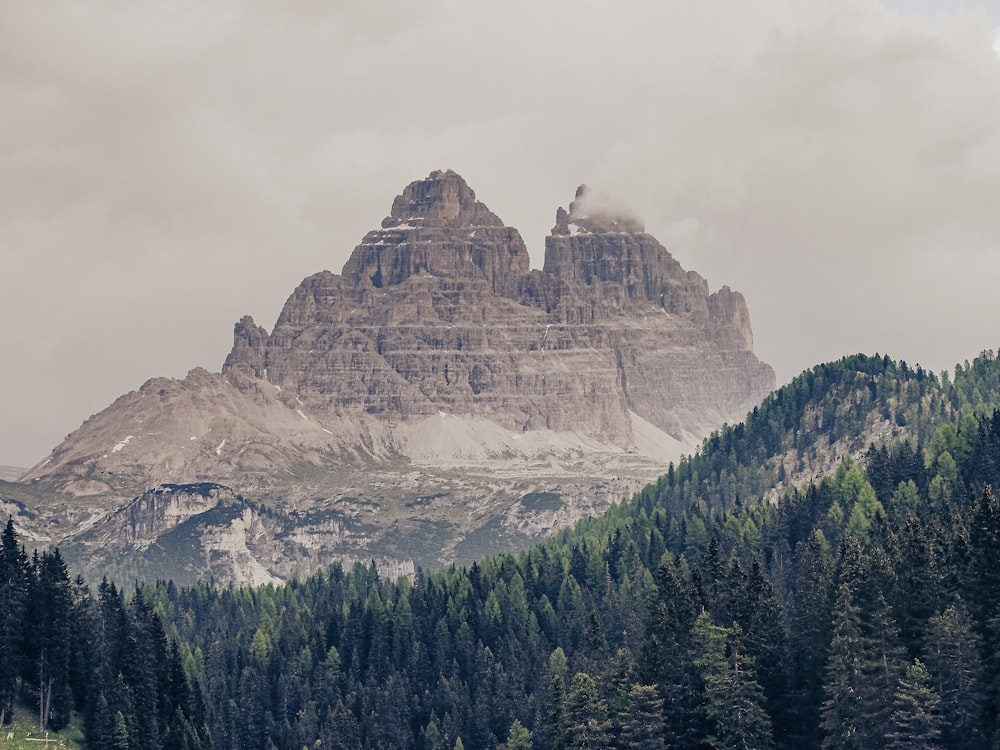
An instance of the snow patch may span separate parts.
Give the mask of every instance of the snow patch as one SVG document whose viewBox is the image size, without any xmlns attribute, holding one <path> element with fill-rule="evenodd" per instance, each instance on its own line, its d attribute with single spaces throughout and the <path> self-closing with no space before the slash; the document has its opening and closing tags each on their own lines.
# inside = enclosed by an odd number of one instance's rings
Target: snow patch
<svg viewBox="0 0 1000 750">
<path fill-rule="evenodd" d="M 221 454 L 222 450 L 226 443 L 226 439 L 223 439 L 221 443 L 216 447 L 215 451 L 217 455 L 217 456 L 221 456 Z"/>
<path fill-rule="evenodd" d="M 308 420 L 308 418 L 302 411 L 297 409 L 296 412 L 304 419 Z"/>
<path fill-rule="evenodd" d="M 129 444 L 130 441 L 134 439 L 134 436 L 130 435 L 120 441 L 111 449 L 111 453 L 116 453 L 120 451 Z"/>
</svg>

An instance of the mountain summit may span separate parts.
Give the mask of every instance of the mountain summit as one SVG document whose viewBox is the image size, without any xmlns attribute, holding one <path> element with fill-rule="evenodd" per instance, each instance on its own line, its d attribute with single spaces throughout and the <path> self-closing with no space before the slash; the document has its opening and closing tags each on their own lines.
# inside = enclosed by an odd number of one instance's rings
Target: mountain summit
<svg viewBox="0 0 1000 750">
<path fill-rule="evenodd" d="M 270 333 L 247 315 L 235 325 L 233 346 L 219 375 L 195 369 L 184 380 L 153 379 L 88 420 L 24 479 L 78 497 L 133 498 L 155 484 L 222 483 L 271 507 L 305 512 L 320 503 L 339 521 L 349 518 L 365 527 L 364 533 L 310 531 L 309 552 L 277 555 L 269 570 L 280 577 L 299 570 L 282 559 L 316 559 L 315 549 L 367 559 L 391 546 L 383 521 L 420 525 L 431 539 L 409 559 L 422 564 L 463 558 L 458 549 L 473 531 L 491 525 L 530 537 L 594 512 L 662 471 L 667 462 L 692 449 L 713 427 L 741 419 L 774 385 L 774 372 L 753 355 L 749 316 L 743 296 L 725 287 L 711 294 L 704 278 L 683 268 L 634 216 L 581 186 L 568 209 L 558 208 L 542 271 L 532 269 L 519 231 L 505 225 L 454 171 L 437 171 L 407 186 L 393 202 L 389 215 L 357 245 L 339 276 L 326 270 L 308 277 L 292 292 Z M 388 557 L 407 563 L 397 544 Z M 542 492 L 542 506 L 521 501 Z"/>
</svg>

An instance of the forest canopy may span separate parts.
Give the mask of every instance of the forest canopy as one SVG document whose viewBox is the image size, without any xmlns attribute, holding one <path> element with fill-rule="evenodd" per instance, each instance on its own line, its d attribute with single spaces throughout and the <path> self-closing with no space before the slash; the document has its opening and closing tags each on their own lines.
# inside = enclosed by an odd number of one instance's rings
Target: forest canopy
<svg viewBox="0 0 1000 750">
<path fill-rule="evenodd" d="M 740 425 L 726 427 L 632 499 L 531 549 L 394 581 L 381 577 L 373 565 L 334 566 L 303 581 L 251 589 L 179 588 L 168 582 L 137 588 L 127 596 L 106 580 L 95 588 L 71 579 L 56 549 L 28 557 L 8 522 L 0 562 L 0 712 L 30 701 L 43 723 L 57 730 L 74 710 L 83 717 L 88 746 L 124 748 L 544 748 L 980 748 L 1000 741 L 1000 505 L 992 489 L 1000 479 L 1000 362 L 987 352 L 949 379 L 881 357 L 857 356 L 814 368 L 768 398 Z M 831 472 L 798 482 L 832 445 L 845 449 Z M 887 426 L 878 442 L 857 443 L 872 424 Z"/>
</svg>

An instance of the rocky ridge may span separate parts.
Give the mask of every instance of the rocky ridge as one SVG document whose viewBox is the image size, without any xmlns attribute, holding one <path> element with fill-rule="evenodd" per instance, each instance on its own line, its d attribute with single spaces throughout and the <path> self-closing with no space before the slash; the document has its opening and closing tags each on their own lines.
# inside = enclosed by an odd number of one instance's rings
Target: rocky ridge
<svg viewBox="0 0 1000 750">
<path fill-rule="evenodd" d="M 269 521 L 250 505 L 238 515 L 260 580 L 297 574 L 333 559 L 384 557 L 387 565 L 440 564 L 469 558 L 500 543 L 515 546 L 605 507 L 653 477 L 717 425 L 741 419 L 774 385 L 773 371 L 754 356 L 749 316 L 743 296 L 725 287 L 711 294 L 704 278 L 683 268 L 637 219 L 581 187 L 568 209 L 558 209 L 541 270 L 530 270 L 527 250 L 517 230 L 506 226 L 453 171 L 441 171 L 411 184 L 394 200 L 389 216 L 357 246 L 339 276 L 326 270 L 308 277 L 292 292 L 270 333 L 247 315 L 235 325 L 233 347 L 219 374 L 195 369 L 184 380 L 153 379 L 88 420 L 21 480 L 87 504 L 115 529 L 122 506 L 160 484 L 222 483 L 273 512 Z M 353 537 L 312 525 L 318 508 L 352 531 Z M 419 549 L 407 551 L 392 535 L 405 529 Z M 187 519 L 210 512 L 198 503 L 186 503 Z M 126 533 L 124 543 L 143 556 L 149 550 Z M 50 537 L 72 540 L 77 530 L 52 531 Z M 239 505 L 216 495 L 213 508 Z M 298 537 L 302 544 L 261 542 Z"/>
</svg>

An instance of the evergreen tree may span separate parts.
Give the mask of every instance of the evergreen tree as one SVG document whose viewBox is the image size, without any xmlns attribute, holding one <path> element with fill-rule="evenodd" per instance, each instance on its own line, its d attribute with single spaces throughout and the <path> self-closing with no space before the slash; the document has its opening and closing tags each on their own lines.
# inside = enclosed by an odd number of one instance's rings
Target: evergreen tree
<svg viewBox="0 0 1000 750">
<path fill-rule="evenodd" d="M 800 560 L 790 629 L 794 636 L 791 640 L 793 655 L 792 697 L 788 709 L 794 716 L 787 721 L 787 729 L 796 743 L 804 747 L 817 747 L 820 741 L 820 709 L 824 699 L 824 671 L 831 640 L 833 592 L 826 540 L 822 532 L 816 529 L 804 544 L 800 544 Z"/>
<path fill-rule="evenodd" d="M 695 663 L 703 678 L 705 711 L 711 726 L 708 744 L 718 750 L 749 748 L 764 750 L 773 746 L 772 725 L 763 705 L 764 699 L 763 692 L 754 677 L 752 660 L 743 648 L 742 633 L 738 623 L 731 630 L 714 624 L 704 609 L 693 627 L 693 642 L 696 650 Z"/>
<path fill-rule="evenodd" d="M 599 750 L 610 747 L 610 735 L 611 723 L 608 716 L 607 703 L 600 697 L 596 683 L 591 676 L 585 673 L 577 673 L 571 682 L 565 701 L 566 739 L 565 747 L 569 750 Z"/>
<path fill-rule="evenodd" d="M 129 734 L 125 717 L 121 711 L 116 713 L 114 720 L 114 726 L 109 747 L 113 750 L 129 750 L 130 746 L 129 738 Z"/>
<path fill-rule="evenodd" d="M 893 598 L 893 609 L 897 614 L 903 642 L 911 655 L 919 653 L 923 631 L 927 621 L 940 605 L 943 595 L 942 577 L 939 558 L 934 541 L 921 519 L 916 514 L 910 513 L 896 539 L 897 547 L 893 567 L 896 572 L 896 592 Z"/>
<path fill-rule="evenodd" d="M 863 642 L 866 647 L 863 655 L 865 676 L 864 712 L 861 717 L 868 748 L 881 747 L 891 728 L 891 719 L 897 687 L 905 672 L 905 649 L 901 647 L 898 629 L 891 615 L 890 608 L 883 597 L 877 596 L 875 611 L 866 616 L 862 629 L 866 636 Z"/>
<path fill-rule="evenodd" d="M 60 730 L 68 723 L 73 706 L 70 677 L 71 629 L 73 605 L 70 582 L 67 569 L 57 548 L 33 559 L 32 573 L 29 579 L 26 641 L 29 654 L 29 662 L 26 678 L 35 686 L 40 730 Z"/>
<path fill-rule="evenodd" d="M 657 685 L 664 702 L 667 744 L 671 746 L 695 747 L 705 736 L 705 720 L 700 701 L 700 678 L 694 663 L 691 641 L 692 628 L 697 614 L 693 586 L 687 583 L 680 567 L 671 561 L 664 561 L 658 568 L 656 597 L 652 605 L 644 639 L 641 645 L 639 663 L 639 676 L 643 683 Z"/>
<path fill-rule="evenodd" d="M 826 750 L 870 750 L 864 743 L 862 727 L 864 687 L 861 683 L 863 678 L 862 639 L 860 624 L 860 611 L 853 601 L 849 586 L 843 582 L 838 589 L 834 607 L 833 636 L 826 668 L 824 687 L 825 698 L 821 713 L 821 726 L 824 733 L 822 747 Z"/>
<path fill-rule="evenodd" d="M 23 549 L 19 548 L 12 519 L 8 519 L 0 544 L 0 728 L 11 715 L 17 688 L 17 679 L 24 667 L 24 627 L 28 589 L 27 559 Z"/>
<path fill-rule="evenodd" d="M 941 719 L 939 713 L 940 698 L 930 685 L 930 677 L 926 668 L 919 660 L 915 660 L 907 669 L 895 697 L 894 709 L 892 715 L 892 729 L 888 736 L 887 748 L 891 750 L 941 750 Z"/>
<path fill-rule="evenodd" d="M 773 585 L 766 575 L 760 561 L 754 558 L 743 595 L 738 622 L 743 632 L 743 646 L 749 659 L 753 662 L 756 679 L 764 693 L 767 712 L 772 720 L 777 741 L 782 738 L 796 720 L 795 711 L 790 693 L 790 646 L 786 631 L 786 619 L 782 608 L 777 600 Z"/>
<path fill-rule="evenodd" d="M 991 487 L 987 485 L 982 492 L 971 519 L 969 531 L 969 541 L 971 553 L 966 600 L 977 622 L 981 632 L 985 630 L 987 621 L 996 613 L 1000 595 L 1000 503 L 996 498 Z"/>
<path fill-rule="evenodd" d="M 551 750 L 561 750 L 566 747 L 566 685 L 565 681 L 567 666 L 566 656 L 561 647 L 557 647 L 549 657 L 543 692 L 536 721 L 534 734 L 544 748 Z"/>
<path fill-rule="evenodd" d="M 362 746 L 361 739 L 361 728 L 357 717 L 342 704 L 337 704 L 326 716 L 321 731 L 322 747 L 326 749 L 339 750 L 354 750 Z M 435 737 L 431 744 L 425 746 L 425 750 L 446 750 L 446 746 L 443 742 L 443 735 L 435 724 Z"/>
<path fill-rule="evenodd" d="M 618 719 L 620 730 L 619 746 L 633 750 L 666 750 L 667 747 L 663 717 L 663 701 L 654 685 L 632 685 L 628 695 L 628 701 L 623 708 Z"/>
<path fill-rule="evenodd" d="M 104 747 L 110 744 L 116 713 L 126 716 L 130 711 L 126 686 L 123 681 L 123 651 L 127 642 L 129 625 L 123 602 L 116 587 L 105 579 L 100 584 L 92 623 L 90 664 L 92 670 L 87 699 L 84 704 L 84 727 L 88 745 L 95 747 Z"/>
<path fill-rule="evenodd" d="M 136 590 L 130 609 L 130 626 L 127 636 L 122 666 L 124 677 L 128 686 L 131 714 L 129 718 L 134 717 L 135 724 L 129 726 L 134 750 L 159 750 L 159 740 L 167 725 L 166 691 L 168 666 L 166 641 L 159 618 L 140 591 Z M 171 706 L 168 715 L 174 714 Z"/>
<path fill-rule="evenodd" d="M 505 750 L 531 750 L 532 746 L 532 734 L 519 720 L 515 720 L 509 730 L 505 746 Z"/>
<path fill-rule="evenodd" d="M 942 742 L 945 747 L 957 750 L 973 750 L 985 745 L 982 729 L 983 687 L 983 671 L 980 657 L 981 640 L 974 630 L 971 616 L 961 598 L 957 598 L 944 611 L 930 618 L 927 629 L 925 659 L 931 678 L 931 686 L 940 698 L 942 721 Z"/>
</svg>

